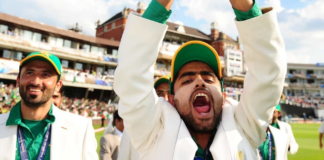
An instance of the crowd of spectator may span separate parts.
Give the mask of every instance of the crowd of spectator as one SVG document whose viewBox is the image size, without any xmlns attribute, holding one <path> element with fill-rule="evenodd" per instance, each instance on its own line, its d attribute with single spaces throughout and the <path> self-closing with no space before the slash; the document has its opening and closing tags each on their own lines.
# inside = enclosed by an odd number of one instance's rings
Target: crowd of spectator
<svg viewBox="0 0 324 160">
<path fill-rule="evenodd" d="M 104 116 L 104 119 L 108 119 L 109 117 L 113 112 L 113 111 L 117 109 L 114 105 L 108 105 L 108 103 L 107 102 L 99 101 L 95 99 L 89 99 L 81 98 L 83 99 L 71 98 L 63 96 L 62 99 L 62 104 L 58 107 L 61 109 L 68 112 L 82 116 L 95 119 L 102 119 Z M 8 113 L 11 109 L 13 107 L 20 101 L 19 90 L 20 89 L 13 84 L 8 85 L 1 82 L 0 85 L 0 114 Z"/>
<path fill-rule="evenodd" d="M 299 107 L 308 108 L 316 108 L 316 109 L 320 108 L 324 108 L 324 99 L 323 97 L 319 97 L 303 96 L 285 96 L 285 98 L 281 100 L 281 103 L 284 104 L 294 105 Z"/>
</svg>

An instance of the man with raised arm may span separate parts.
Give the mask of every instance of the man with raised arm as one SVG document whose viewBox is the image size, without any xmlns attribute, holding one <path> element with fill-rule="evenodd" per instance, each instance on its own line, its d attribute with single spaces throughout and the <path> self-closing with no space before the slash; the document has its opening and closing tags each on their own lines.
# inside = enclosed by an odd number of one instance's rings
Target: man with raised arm
<svg viewBox="0 0 324 160">
<path fill-rule="evenodd" d="M 253 0 L 230 0 L 236 15 L 236 23 L 245 51 L 245 60 L 249 70 L 245 78 L 245 87 L 240 102 L 228 99 L 224 92 L 220 61 L 217 52 L 206 43 L 198 41 L 192 41 L 183 45 L 175 52 L 171 66 L 171 74 L 169 102 L 157 96 L 154 90 L 152 79 L 154 75 L 154 67 L 160 46 L 167 29 L 166 22 L 171 13 L 170 8 L 174 0 L 153 0 L 141 18 L 133 14 L 129 15 L 127 25 L 119 48 L 119 64 L 115 73 L 115 91 L 120 98 L 119 105 L 119 113 L 124 120 L 125 128 L 130 136 L 132 143 L 140 155 L 142 160 L 191 160 L 195 159 L 218 160 L 243 159 L 253 160 L 258 159 L 257 150 L 266 137 L 265 130 L 271 120 L 274 109 L 278 102 L 283 87 L 286 69 L 286 58 L 284 45 L 277 22 L 275 11 L 271 8 L 266 8 L 261 11 Z"/>
</svg>

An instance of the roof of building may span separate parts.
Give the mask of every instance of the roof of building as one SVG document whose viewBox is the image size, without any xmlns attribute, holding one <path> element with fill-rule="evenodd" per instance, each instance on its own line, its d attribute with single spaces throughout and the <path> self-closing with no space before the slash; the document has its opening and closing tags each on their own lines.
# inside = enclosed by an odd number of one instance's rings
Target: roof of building
<svg viewBox="0 0 324 160">
<path fill-rule="evenodd" d="M 211 40 L 211 38 L 207 35 L 201 31 L 195 28 L 192 28 L 187 26 L 183 26 L 185 31 L 185 33 L 182 33 L 189 36 L 193 36 L 204 39 L 209 40 Z M 168 31 L 178 32 L 177 31 L 178 26 L 179 28 L 179 24 L 174 23 L 170 22 L 165 23 L 168 25 Z"/>
<path fill-rule="evenodd" d="M 119 19 L 123 17 L 123 13 L 121 12 L 120 12 L 116 14 L 112 17 L 100 25 L 99 24 L 98 28 L 103 26 L 109 23 Z M 123 10 L 127 10 L 128 14 L 130 12 L 136 12 L 136 11 L 130 8 L 126 8 Z"/>
<path fill-rule="evenodd" d="M 324 70 L 324 63 L 311 64 L 299 63 L 288 63 L 287 67 L 290 69 L 317 69 Z"/>
<path fill-rule="evenodd" d="M 114 41 L 106 39 L 90 36 L 79 33 L 69 30 L 56 27 L 52 26 L 26 19 L 6 14 L 2 13 L 0 13 L 0 21 L 4 21 L 8 23 L 11 23 L 15 25 L 23 26 L 29 28 L 33 28 L 33 29 L 58 35 L 65 37 L 71 38 L 96 44 L 102 45 L 106 45 L 116 47 L 118 47 L 120 42 L 118 41 Z"/>
<path fill-rule="evenodd" d="M 185 33 L 178 33 L 183 34 L 190 36 L 194 36 L 198 38 L 209 40 L 211 40 L 211 38 L 209 36 L 202 32 L 197 29 L 186 26 L 183 26 L 185 31 Z M 99 24 L 98 28 L 110 23 L 123 17 L 123 16 L 122 12 L 119 12 L 109 19 L 100 25 Z M 180 25 L 175 23 L 169 22 L 165 23 L 169 26 L 168 31 L 177 32 L 177 30 L 176 28 Z M 131 12 L 136 12 L 136 11 L 130 8 L 127 9 L 128 13 Z"/>
<path fill-rule="evenodd" d="M 233 42 L 237 43 L 237 41 L 233 39 L 225 33 L 223 32 L 219 32 L 219 36 L 220 35 L 216 40 L 216 41 L 220 41 L 224 40 L 229 42 Z"/>
</svg>

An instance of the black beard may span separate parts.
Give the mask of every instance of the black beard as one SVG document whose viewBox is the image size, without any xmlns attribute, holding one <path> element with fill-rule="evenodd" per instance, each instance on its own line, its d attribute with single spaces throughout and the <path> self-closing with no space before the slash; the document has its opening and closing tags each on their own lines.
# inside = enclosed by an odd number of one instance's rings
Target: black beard
<svg viewBox="0 0 324 160">
<path fill-rule="evenodd" d="M 52 92 L 51 90 L 42 88 L 44 94 L 42 95 L 41 99 L 37 101 L 35 99 L 38 97 L 35 95 L 27 95 L 27 91 L 29 87 L 37 87 L 33 85 L 29 85 L 25 87 L 21 86 L 19 86 L 19 91 L 21 98 L 26 106 L 30 108 L 38 108 L 42 106 L 43 105 L 48 102 L 53 95 L 54 93 L 54 89 Z"/>
<path fill-rule="evenodd" d="M 219 125 L 222 117 L 222 111 L 223 101 L 223 97 L 220 97 L 217 101 L 216 106 L 217 104 L 217 106 L 213 108 L 214 114 L 214 119 L 212 123 L 212 124 L 203 127 L 198 124 L 195 122 L 191 112 L 187 115 L 182 115 L 178 112 L 189 130 L 191 130 L 197 133 L 209 133 L 215 131 Z M 175 107 L 177 110 L 178 103 L 177 99 L 175 103 Z M 211 100 L 213 103 L 215 105 L 213 97 L 211 97 Z"/>
</svg>

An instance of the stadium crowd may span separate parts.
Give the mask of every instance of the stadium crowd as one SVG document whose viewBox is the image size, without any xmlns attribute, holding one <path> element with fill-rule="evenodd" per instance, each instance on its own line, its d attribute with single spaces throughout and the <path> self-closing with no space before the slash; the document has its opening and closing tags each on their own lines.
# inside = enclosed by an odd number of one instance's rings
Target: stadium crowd
<svg viewBox="0 0 324 160">
<path fill-rule="evenodd" d="M 281 100 L 281 103 L 284 104 L 294 105 L 299 107 L 308 108 L 324 108 L 324 99 L 323 97 L 319 97 L 303 96 L 286 96 L 285 98 Z"/>
<path fill-rule="evenodd" d="M 66 111 L 86 117 L 93 118 L 103 118 L 108 119 L 111 114 L 112 114 L 115 109 L 116 111 L 116 107 L 112 105 L 108 105 L 108 103 L 107 102 L 99 101 L 95 99 L 84 99 L 86 98 L 79 99 L 75 98 L 71 98 L 64 96 L 62 96 L 62 100 L 61 104 L 58 104 L 58 107 L 63 110 Z M 1 81 L 0 86 L 0 114 L 3 114 L 9 112 L 13 106 L 20 101 L 19 90 L 19 88 L 14 86 L 14 84 L 3 84 Z"/>
</svg>

